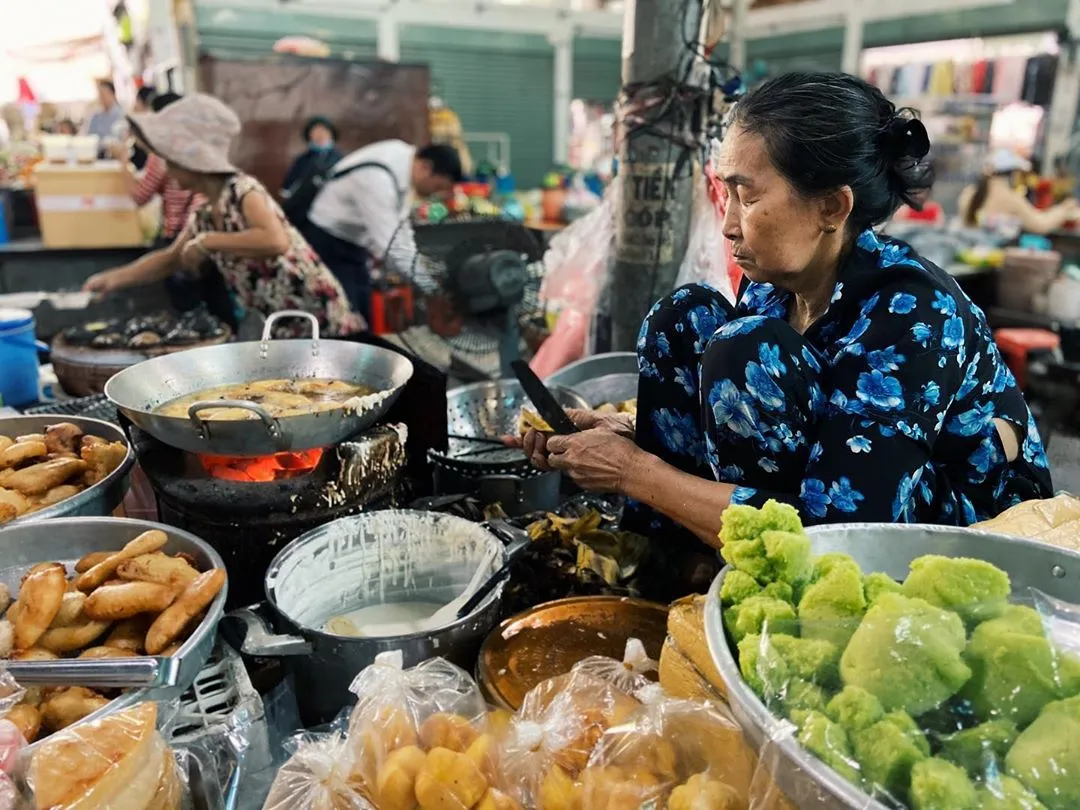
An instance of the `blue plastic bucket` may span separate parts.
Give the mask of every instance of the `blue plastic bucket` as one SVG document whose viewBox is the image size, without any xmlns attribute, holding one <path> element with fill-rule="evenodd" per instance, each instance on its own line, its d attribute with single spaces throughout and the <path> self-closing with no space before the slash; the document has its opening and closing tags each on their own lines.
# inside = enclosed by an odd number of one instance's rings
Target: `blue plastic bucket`
<svg viewBox="0 0 1080 810">
<path fill-rule="evenodd" d="M 34 315 L 31 311 L 23 309 L 0 309 L 0 397 L 3 405 L 19 407 L 39 400 L 39 374 L 38 351 L 48 347 L 36 340 Z"/>
</svg>

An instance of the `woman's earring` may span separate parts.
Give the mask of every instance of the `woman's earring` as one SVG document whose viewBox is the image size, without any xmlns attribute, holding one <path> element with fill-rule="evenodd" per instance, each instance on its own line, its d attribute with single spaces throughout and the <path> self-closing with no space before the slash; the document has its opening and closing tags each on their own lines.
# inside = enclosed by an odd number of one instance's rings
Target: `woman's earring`
<svg viewBox="0 0 1080 810">
<path fill-rule="evenodd" d="M 823 231 L 826 233 L 833 233 L 837 231 L 837 226 L 831 224 L 824 226 Z"/>
</svg>

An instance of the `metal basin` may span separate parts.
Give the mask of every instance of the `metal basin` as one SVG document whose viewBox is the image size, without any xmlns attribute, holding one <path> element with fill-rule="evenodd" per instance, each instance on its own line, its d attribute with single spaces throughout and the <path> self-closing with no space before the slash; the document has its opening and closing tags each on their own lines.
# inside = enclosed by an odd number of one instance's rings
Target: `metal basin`
<svg viewBox="0 0 1080 810">
<path fill-rule="evenodd" d="M 294 540 L 273 559 L 265 578 L 268 613 L 277 635 L 272 635 L 255 607 L 232 612 L 228 616 L 245 624 L 243 653 L 263 657 L 287 656 L 295 681 L 302 719 L 309 725 L 332 719 L 350 699 L 348 688 L 355 676 L 383 651 L 402 650 L 406 667 L 439 655 L 470 669 L 482 640 L 498 621 L 503 589 L 500 584 L 470 615 L 430 631 L 397 636 L 353 637 L 331 634 L 323 628 L 330 618 L 365 607 L 403 602 L 448 603 L 461 593 L 479 564 L 492 552 L 491 573 L 502 567 L 505 556 L 502 541 L 486 527 L 450 515 L 402 510 L 385 510 L 335 520 Z"/>
<path fill-rule="evenodd" d="M 851 555 L 865 572 L 880 571 L 902 581 L 913 559 L 928 554 L 981 558 L 1006 571 L 1012 580 L 1014 600 L 1029 601 L 1032 587 L 1060 600 L 1075 601 L 1080 585 L 1080 554 L 1045 544 L 971 530 L 936 526 L 873 524 L 844 524 L 808 529 L 815 555 L 838 551 Z M 725 568 L 711 585 L 705 608 L 705 629 L 711 656 L 726 686 L 731 709 L 752 746 L 759 751 L 770 741 L 768 758 L 774 780 L 795 806 L 827 810 L 890 810 L 843 778 L 800 746 L 791 735 L 791 724 L 773 715 L 741 677 L 738 663 L 723 627 L 719 594 L 723 579 L 729 569 Z"/>
<path fill-rule="evenodd" d="M 581 396 L 594 408 L 606 403 L 617 404 L 637 397 L 639 374 L 637 356 L 634 352 L 614 352 L 595 355 L 579 360 L 563 368 L 546 378 L 545 382 L 570 388 Z"/>
<path fill-rule="evenodd" d="M 148 521 L 105 517 L 77 517 L 38 522 L 21 523 L 0 530 L 0 583 L 7 585 L 13 596 L 17 594 L 23 575 L 35 564 L 46 561 L 64 563 L 70 574 L 77 560 L 91 552 L 118 550 L 141 533 L 151 529 L 161 530 L 169 536 L 164 551 L 168 554 L 185 553 L 191 555 L 199 569 L 224 568 L 224 563 L 215 550 L 195 536 L 173 527 Z M 189 688 L 211 653 L 227 595 L 227 583 L 211 604 L 203 620 L 173 657 L 180 662 L 178 680 L 174 687 L 129 690 L 87 719 L 95 719 L 142 700 L 165 700 L 177 697 Z M 56 661 L 56 666 L 69 670 L 79 664 L 76 660 Z"/>
<path fill-rule="evenodd" d="M 98 436 L 111 442 L 122 441 L 128 448 L 128 453 L 120 466 L 98 483 L 49 507 L 21 517 L 4 524 L 4 528 L 57 517 L 110 516 L 125 498 L 129 485 L 130 472 L 135 460 L 135 456 L 123 431 L 117 426 L 101 420 L 63 415 L 35 415 L 0 418 L 0 435 L 13 436 L 45 432 L 46 427 L 62 422 L 67 422 L 78 426 L 85 434 Z"/>
</svg>

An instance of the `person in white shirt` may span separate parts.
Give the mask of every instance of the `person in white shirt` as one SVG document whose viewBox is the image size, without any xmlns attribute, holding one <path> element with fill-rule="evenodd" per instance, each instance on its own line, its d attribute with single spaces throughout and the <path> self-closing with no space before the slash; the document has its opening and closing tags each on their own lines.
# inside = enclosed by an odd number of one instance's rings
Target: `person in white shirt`
<svg viewBox="0 0 1080 810">
<path fill-rule="evenodd" d="M 351 153 L 336 164 L 315 197 L 301 230 L 309 243 L 342 284 L 353 308 L 370 321 L 371 262 L 379 262 L 387 269 L 411 278 L 415 246 L 408 216 L 414 198 L 428 198 L 448 195 L 463 178 L 461 160 L 455 149 L 444 145 L 431 145 L 418 149 L 398 139 L 373 143 Z"/>
<path fill-rule="evenodd" d="M 100 108 L 92 114 L 85 125 L 84 134 L 98 136 L 101 142 L 99 149 L 99 157 L 105 157 L 108 151 L 106 142 L 115 138 L 114 129 L 117 123 L 125 120 L 125 114 L 117 100 L 114 84 L 108 80 L 99 80 L 97 86 Z"/>
</svg>

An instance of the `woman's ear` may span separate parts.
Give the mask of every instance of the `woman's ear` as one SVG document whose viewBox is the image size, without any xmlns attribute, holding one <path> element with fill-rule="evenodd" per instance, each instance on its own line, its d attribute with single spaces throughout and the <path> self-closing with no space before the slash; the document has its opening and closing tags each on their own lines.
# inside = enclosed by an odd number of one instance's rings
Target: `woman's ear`
<svg viewBox="0 0 1080 810">
<path fill-rule="evenodd" d="M 821 224 L 822 230 L 830 232 L 843 231 L 852 211 L 854 199 L 852 189 L 845 185 L 825 196 L 820 199 L 820 215 L 822 220 Z"/>
</svg>

